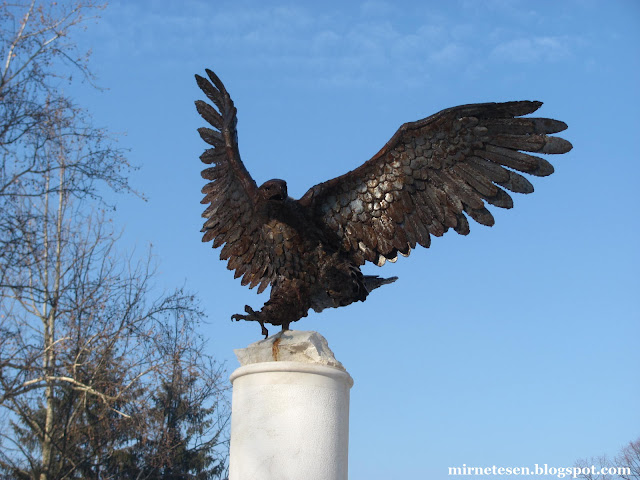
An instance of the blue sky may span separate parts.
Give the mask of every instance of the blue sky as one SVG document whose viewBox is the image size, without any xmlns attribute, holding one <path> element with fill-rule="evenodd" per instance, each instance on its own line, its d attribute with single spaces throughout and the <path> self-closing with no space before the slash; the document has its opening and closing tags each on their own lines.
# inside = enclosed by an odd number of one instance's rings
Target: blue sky
<svg viewBox="0 0 640 480">
<path fill-rule="evenodd" d="M 529 99 L 546 102 L 538 114 L 567 122 L 570 128 L 562 135 L 573 143 L 574 151 L 551 159 L 557 172 L 549 178 L 534 178 L 535 194 L 516 197 L 514 210 L 497 212 L 493 229 L 472 223 L 470 236 L 461 237 L 452 232 L 393 264 L 366 267 L 366 272 L 399 277 L 398 282 L 375 291 L 365 303 L 315 314 L 293 325 L 296 329 L 320 331 L 356 381 L 351 396 L 350 479 L 444 478 L 450 466 L 532 466 L 536 463 L 570 467 L 577 459 L 613 452 L 640 435 L 638 270 L 640 266 L 637 217 L 639 164 L 640 3 L 633 1 L 543 1 L 359 2 L 197 1 L 112 1 L 99 22 L 79 36 L 81 43 L 93 49 L 93 66 L 105 93 L 73 86 L 76 98 L 93 112 L 96 124 L 124 133 L 119 144 L 130 149 L 129 159 L 142 168 L 131 179 L 150 201 L 117 196 L 116 220 L 125 227 L 124 247 L 141 249 L 151 242 L 160 263 L 158 289 L 184 284 L 199 294 L 210 321 L 202 327 L 212 353 L 232 370 L 238 365 L 232 352 L 260 338 L 258 325 L 228 320 L 248 303 L 257 309 L 268 297 L 241 286 L 210 246 L 200 243 L 200 154 L 204 147 L 195 130 L 204 124 L 192 105 L 201 95 L 192 76 L 209 67 L 218 73 L 238 106 L 240 151 L 245 164 L 258 183 L 273 177 L 287 179 L 291 196 L 300 197 L 309 187 L 354 168 L 375 154 L 402 123 L 422 118 L 444 108 L 465 103 Z"/>
</svg>

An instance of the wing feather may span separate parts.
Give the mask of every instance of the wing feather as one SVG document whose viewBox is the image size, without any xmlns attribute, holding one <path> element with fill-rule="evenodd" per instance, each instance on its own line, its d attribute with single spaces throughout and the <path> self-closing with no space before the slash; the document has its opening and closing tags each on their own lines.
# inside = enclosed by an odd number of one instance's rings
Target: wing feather
<svg viewBox="0 0 640 480">
<path fill-rule="evenodd" d="M 463 236 L 470 232 L 468 217 L 483 225 L 492 226 L 495 219 L 485 205 L 507 208 L 513 208 L 513 199 L 507 191 L 518 193 L 532 193 L 534 187 L 521 173 L 537 176 L 547 176 L 554 172 L 553 167 L 547 160 L 531 154 L 563 154 L 573 148 L 567 140 L 549 135 L 565 130 L 568 125 L 558 120 L 522 116 L 533 113 L 541 106 L 542 102 L 519 101 L 515 102 L 464 105 L 442 111 L 430 117 L 403 125 L 379 152 L 361 166 L 346 174 L 313 187 L 298 202 L 312 209 L 321 224 L 333 230 L 341 240 L 344 249 L 358 254 L 357 258 L 379 264 L 395 259 L 398 253 L 407 254 L 418 244 L 429 248 L 431 235 L 441 236 L 451 228 Z"/>
<path fill-rule="evenodd" d="M 273 275 L 265 266 L 265 252 L 261 250 L 259 220 L 255 214 L 255 207 L 257 200 L 257 186 L 241 161 L 238 146 L 236 125 L 237 125 L 236 109 L 225 87 L 218 77 L 210 70 L 206 70 L 208 79 L 197 74 L 195 78 L 198 85 L 213 105 L 201 100 L 195 102 L 197 112 L 214 128 L 204 127 L 198 129 L 201 138 L 212 147 L 206 150 L 200 157 L 201 161 L 209 167 L 202 170 L 202 177 L 210 182 L 201 189 L 204 196 L 202 203 L 208 205 L 202 215 L 206 219 L 203 226 L 203 242 L 213 241 L 213 248 L 222 247 L 220 254 L 221 260 L 228 260 L 227 268 L 235 271 L 235 278 L 242 276 L 242 285 L 250 283 L 252 288 L 261 283 L 260 290 L 264 288 L 273 281 Z"/>
</svg>

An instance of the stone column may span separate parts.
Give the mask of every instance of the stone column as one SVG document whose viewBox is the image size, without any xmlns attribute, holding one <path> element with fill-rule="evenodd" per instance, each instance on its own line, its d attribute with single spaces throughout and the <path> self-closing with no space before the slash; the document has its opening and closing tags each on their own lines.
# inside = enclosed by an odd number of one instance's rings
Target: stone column
<svg viewBox="0 0 640 480">
<path fill-rule="evenodd" d="M 233 387 L 230 458 L 230 480 L 348 480 L 348 441 L 349 395 L 353 380 L 330 350 L 324 337 L 313 331 L 284 331 L 235 352 L 241 365 L 230 377 Z"/>
</svg>

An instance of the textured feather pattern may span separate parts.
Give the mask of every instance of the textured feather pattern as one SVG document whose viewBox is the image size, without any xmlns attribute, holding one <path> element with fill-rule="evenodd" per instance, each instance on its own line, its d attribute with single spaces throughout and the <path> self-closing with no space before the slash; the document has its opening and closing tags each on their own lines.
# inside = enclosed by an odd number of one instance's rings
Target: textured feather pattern
<svg viewBox="0 0 640 480">
<path fill-rule="evenodd" d="M 381 265 L 387 260 L 395 261 L 397 254 L 407 255 L 418 244 L 428 248 L 431 235 L 441 236 L 451 228 L 463 235 L 470 233 L 467 216 L 484 225 L 493 225 L 494 219 L 486 204 L 509 209 L 514 203 L 508 192 L 531 193 L 534 186 L 518 172 L 545 177 L 553 172 L 553 166 L 545 159 L 526 153 L 559 154 L 568 152 L 572 147 L 568 141 L 548 135 L 565 130 L 564 122 L 543 118 L 521 117 L 536 111 L 542 102 L 520 101 L 516 102 L 465 105 L 445 110 L 425 119 L 403 125 L 390 140 L 374 157 L 358 168 L 346 174 L 311 188 L 299 202 L 315 211 L 314 218 L 332 228 L 342 241 L 342 249 L 351 252 L 358 265 L 368 261 Z"/>
<path fill-rule="evenodd" d="M 236 278 L 242 276 L 242 285 L 259 286 L 262 292 L 274 279 L 274 271 L 269 260 L 274 246 L 266 239 L 264 229 L 255 214 L 255 206 L 257 202 L 257 186 L 241 161 L 238 148 L 236 126 L 237 122 L 236 109 L 228 93 L 219 78 L 210 70 L 205 70 L 209 79 L 196 75 L 196 82 L 214 106 L 200 100 L 196 101 L 197 112 L 214 128 L 202 128 L 198 130 L 202 139 L 212 147 L 204 152 L 200 158 L 208 167 L 202 171 L 202 177 L 210 181 L 201 191 L 205 196 L 201 203 L 208 205 L 203 214 L 206 219 L 202 230 L 204 242 L 213 241 L 213 248 L 222 247 L 220 258 L 228 261 L 228 268 L 235 271 Z"/>
</svg>

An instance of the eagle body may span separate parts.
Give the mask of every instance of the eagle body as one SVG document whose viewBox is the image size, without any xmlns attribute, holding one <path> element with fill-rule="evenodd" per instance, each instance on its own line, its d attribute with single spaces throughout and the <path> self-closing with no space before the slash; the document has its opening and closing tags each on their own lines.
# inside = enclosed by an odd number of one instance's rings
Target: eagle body
<svg viewBox="0 0 640 480">
<path fill-rule="evenodd" d="M 212 104 L 197 100 L 196 109 L 212 127 L 198 129 L 202 139 L 211 146 L 199 157 L 207 166 L 201 174 L 208 182 L 202 190 L 206 204 L 203 242 L 213 241 L 213 248 L 221 247 L 220 258 L 228 261 L 228 267 L 242 283 L 261 292 L 271 285 L 270 298 L 259 312 L 246 305 L 245 313 L 231 316 L 236 320 L 257 321 L 267 336 L 266 324 L 279 325 L 284 329 L 307 314 L 309 308 L 317 311 L 365 300 L 372 290 L 396 279 L 363 274 L 359 268 L 368 262 L 380 266 L 408 254 L 419 245 L 428 249 L 432 236 L 441 236 L 451 229 L 465 236 L 470 230 L 468 218 L 487 226 L 493 225 L 495 219 L 486 206 L 513 208 L 511 193 L 533 193 L 533 185 L 523 174 L 542 177 L 554 172 L 553 166 L 544 158 L 529 154 L 563 154 L 573 148 L 567 140 L 549 135 L 567 129 L 566 124 L 557 120 L 525 116 L 537 110 L 542 104 L 536 101 L 472 104 L 450 108 L 418 121 L 404 124 L 375 156 L 350 172 L 312 187 L 298 200 L 288 197 L 286 181 L 278 179 L 270 180 L 258 187 L 241 160 L 238 146 L 236 109 L 224 85 L 212 71 L 206 70 L 208 78 L 196 75 L 196 81 Z"/>
<path fill-rule="evenodd" d="M 340 239 L 330 228 L 314 222 L 310 210 L 296 200 L 286 196 L 286 183 L 282 180 L 271 180 L 259 188 L 264 192 L 267 186 L 277 182 L 281 192 L 270 197 L 261 195 L 255 207 L 256 228 L 260 229 L 257 236 L 265 247 L 274 276 L 271 286 L 271 297 L 259 313 L 247 307 L 246 315 L 236 315 L 232 318 L 250 320 L 255 317 L 266 336 L 265 319 L 271 324 L 288 329 L 291 322 L 306 316 L 309 309 L 320 312 L 326 308 L 334 308 L 365 300 L 370 290 L 383 284 L 393 282 L 395 278 L 385 279 L 375 276 L 363 275 L 358 265 L 340 247 Z"/>
</svg>

